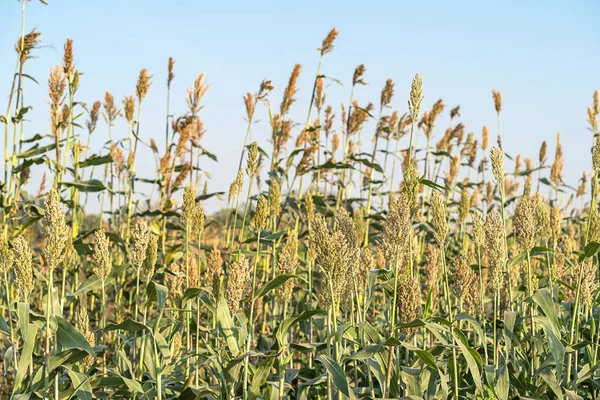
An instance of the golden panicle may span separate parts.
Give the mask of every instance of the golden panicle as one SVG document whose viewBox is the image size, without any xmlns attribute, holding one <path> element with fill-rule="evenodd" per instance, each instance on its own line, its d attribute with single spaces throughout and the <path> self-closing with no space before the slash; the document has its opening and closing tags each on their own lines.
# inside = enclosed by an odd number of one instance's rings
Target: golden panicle
<svg viewBox="0 0 600 400">
<path fill-rule="evenodd" d="M 534 205 L 534 215 L 536 230 L 536 236 L 542 240 L 546 240 L 551 237 L 550 222 L 550 210 L 548 204 L 544 200 L 539 192 L 536 192 L 532 198 Z"/>
<path fill-rule="evenodd" d="M 361 131 L 364 125 L 369 118 L 369 114 L 373 109 L 374 107 L 372 103 L 368 103 L 367 107 L 361 108 L 358 103 L 355 101 L 353 105 L 348 126 L 348 134 L 350 135 L 355 134 Z"/>
<path fill-rule="evenodd" d="M 592 164 L 593 170 L 596 174 L 600 173 L 600 136 L 597 136 L 594 140 L 594 145 L 592 149 Z"/>
<path fill-rule="evenodd" d="M 337 37 L 339 32 L 336 28 L 332 28 L 329 32 L 325 38 L 322 43 L 322 46 L 318 49 L 320 52 L 322 57 L 323 56 L 332 51 L 334 47 L 334 43 Z"/>
<path fill-rule="evenodd" d="M 165 283 L 168 288 L 169 294 L 173 300 L 173 301 L 177 301 L 183 294 L 185 283 L 185 275 L 181 271 L 181 266 L 177 263 L 173 263 L 170 269 L 172 273 L 165 273 Z"/>
<path fill-rule="evenodd" d="M 532 249 L 535 243 L 535 204 L 533 199 L 529 197 L 524 196 L 519 198 L 513 217 L 514 233 L 516 241 L 520 245 L 522 249 L 528 251 Z"/>
<path fill-rule="evenodd" d="M 355 254 L 354 250 L 349 248 L 346 235 L 338 229 L 332 234 L 328 230 L 326 222 L 322 215 L 317 215 L 314 221 L 310 236 L 311 245 L 315 246 L 316 263 L 320 268 L 322 274 L 321 283 L 319 290 L 320 297 L 326 308 L 338 309 L 341 299 L 348 292 L 350 280 L 347 278 L 351 273 L 352 258 Z"/>
<path fill-rule="evenodd" d="M 267 198 L 264 196 L 260 196 L 258 199 L 257 204 L 252 223 L 254 229 L 259 232 L 263 231 L 267 225 L 269 214 L 269 204 Z"/>
<path fill-rule="evenodd" d="M 450 118 L 453 119 L 456 117 L 460 117 L 460 105 L 459 105 L 452 109 L 451 108 L 450 114 Z"/>
<path fill-rule="evenodd" d="M 280 113 L 282 116 L 286 115 L 289 110 L 291 106 L 295 101 L 294 97 L 298 91 L 297 86 L 297 81 L 299 77 L 301 70 L 301 65 L 297 63 L 294 67 L 284 92 L 284 96 L 280 108 Z"/>
<path fill-rule="evenodd" d="M 401 186 L 401 190 L 405 197 L 410 209 L 411 217 L 414 217 L 419 208 L 419 194 L 420 188 L 419 173 L 417 169 L 413 164 L 409 164 L 404 167 L 403 171 L 404 179 Z"/>
<path fill-rule="evenodd" d="M 538 162 L 539 160 L 540 166 L 541 166 L 545 164 L 547 160 L 547 142 L 545 141 L 543 141 L 540 148 L 539 153 Z"/>
<path fill-rule="evenodd" d="M 205 226 L 205 213 L 204 206 L 202 202 L 198 202 L 195 206 L 193 211 L 192 220 L 192 234 L 200 241 L 203 235 Z"/>
<path fill-rule="evenodd" d="M 588 116 L 587 120 L 589 124 L 592 131 L 592 132 L 596 133 L 598 130 L 598 123 L 597 116 L 598 112 L 593 108 L 589 105 L 587 109 Z"/>
<path fill-rule="evenodd" d="M 106 235 L 104 229 L 100 228 L 94 233 L 93 252 L 93 259 L 94 263 L 93 272 L 101 282 L 105 282 L 109 275 L 112 269 L 112 265 L 109 247 L 109 239 Z"/>
<path fill-rule="evenodd" d="M 89 118 L 87 122 L 86 121 L 86 125 L 88 129 L 88 133 L 91 134 L 95 131 L 98 119 L 99 111 L 101 106 L 101 102 L 99 101 L 95 101 L 97 102 L 94 102 L 92 107 L 89 113 Z"/>
<path fill-rule="evenodd" d="M 504 166 L 504 154 L 502 150 L 498 147 L 492 147 L 490 154 L 490 158 L 492 166 L 492 171 L 495 178 L 497 182 L 502 189 L 505 175 Z"/>
<path fill-rule="evenodd" d="M 489 277 L 488 282 L 492 291 L 496 291 L 503 287 L 503 272 L 506 261 L 507 253 L 505 238 L 504 224 L 501 215 L 495 210 L 488 214 L 484 227 L 486 240 L 486 251 L 488 259 L 488 263 Z"/>
<path fill-rule="evenodd" d="M 560 132 L 557 136 L 557 142 L 554 162 L 551 167 L 551 179 L 554 184 L 558 186 L 562 183 L 562 179 L 564 164 L 564 157 L 562 149 L 562 145 L 560 141 Z"/>
<path fill-rule="evenodd" d="M 280 252 L 279 253 L 277 261 L 277 274 L 281 275 L 284 274 L 294 274 L 298 263 L 298 236 L 297 231 L 293 230 L 288 235 Z M 283 300 L 284 304 L 287 304 L 291 300 L 293 289 L 295 285 L 293 280 L 290 279 L 282 286 L 278 290 L 278 294 Z"/>
<path fill-rule="evenodd" d="M 246 173 L 251 179 L 255 177 L 258 171 L 258 155 L 259 157 L 258 143 L 255 141 L 250 144 L 248 151 L 248 157 L 247 162 Z"/>
<path fill-rule="evenodd" d="M 140 70 L 139 76 L 136 87 L 136 94 L 140 104 L 146 96 L 150 87 L 150 76 L 146 68 Z"/>
<path fill-rule="evenodd" d="M 525 158 L 525 167 L 528 174 L 530 175 L 531 173 L 535 168 L 531 159 L 532 158 Z"/>
<path fill-rule="evenodd" d="M 218 299 L 220 292 L 221 279 L 221 275 L 223 260 L 220 250 L 215 246 L 212 250 L 209 256 L 207 263 L 207 268 L 206 272 L 207 284 L 212 287 L 212 293 L 214 300 Z"/>
<path fill-rule="evenodd" d="M 314 155 L 317 149 L 317 145 L 311 145 L 304 150 L 303 155 L 301 159 L 296 167 L 296 172 L 298 176 L 304 175 L 310 172 L 313 166 L 314 160 Z"/>
<path fill-rule="evenodd" d="M 390 196 L 390 200 L 387 217 L 382 226 L 381 241 L 379 245 L 390 267 L 400 266 L 404 259 L 408 246 L 410 234 L 412 227 L 410 219 L 410 207 L 404 194 L 399 195 L 394 195 Z"/>
<path fill-rule="evenodd" d="M 460 224 L 464 224 L 469 214 L 471 202 L 470 195 L 468 189 L 466 185 L 464 185 L 461 190 L 461 194 L 458 206 L 458 221 Z"/>
<path fill-rule="evenodd" d="M 143 281 L 147 284 L 151 281 L 154 275 L 155 271 L 156 264 L 158 259 L 158 242 L 159 236 L 153 233 L 149 233 L 149 238 L 147 247 L 146 252 L 146 256 L 143 263 Z"/>
<path fill-rule="evenodd" d="M 185 181 L 191 171 L 192 168 L 189 162 L 187 162 L 181 165 L 181 169 L 175 180 L 173 184 L 173 187 L 177 188 L 178 187 Z"/>
<path fill-rule="evenodd" d="M 366 226 L 365 215 L 366 211 L 364 207 L 361 207 L 354 211 L 352 216 L 355 228 L 356 234 L 356 240 L 359 244 L 364 239 L 366 230 Z"/>
<path fill-rule="evenodd" d="M 175 75 L 174 72 L 174 61 L 173 57 L 169 57 L 168 64 L 168 70 L 167 83 L 169 89 L 170 87 Z"/>
<path fill-rule="evenodd" d="M 425 293 L 432 291 L 431 295 L 432 301 L 437 300 L 438 290 L 438 284 L 440 277 L 440 252 L 439 247 L 429 244 L 428 244 L 426 249 L 424 270 L 425 272 Z"/>
<path fill-rule="evenodd" d="M 421 291 L 418 280 L 411 275 L 407 275 L 397 277 L 398 281 L 398 288 L 397 307 L 398 323 L 406 324 L 422 317 L 422 300 Z M 416 328 L 403 328 L 402 330 L 405 335 L 409 337 L 416 333 Z"/>
<path fill-rule="evenodd" d="M 114 102 L 114 98 L 111 93 L 107 91 L 104 97 L 104 110 L 103 117 L 106 123 L 110 126 L 112 126 L 117 117 L 121 115 L 121 111 L 116 107 Z"/>
<path fill-rule="evenodd" d="M 227 289 L 225 295 L 230 311 L 235 315 L 239 310 L 241 301 L 248 289 L 251 283 L 249 261 L 243 254 L 240 257 L 239 261 L 232 263 L 228 271 L 227 278 Z"/>
<path fill-rule="evenodd" d="M 593 261 L 594 260 L 590 257 L 583 259 L 581 266 L 581 284 L 580 291 L 582 303 L 587 305 L 591 305 L 593 297 L 596 292 L 598 288 L 598 284 L 596 280 L 596 272 L 597 268 Z"/>
<path fill-rule="evenodd" d="M 593 98 L 594 110 L 595 114 L 600 114 L 600 90 L 596 89 L 598 90 L 595 90 Z"/>
<path fill-rule="evenodd" d="M 447 213 L 445 200 L 440 192 L 436 190 L 433 193 L 431 200 L 432 225 L 434 232 L 434 238 L 437 243 L 442 247 L 444 247 L 447 234 L 449 230 Z"/>
<path fill-rule="evenodd" d="M 277 218 L 281 211 L 281 190 L 279 180 L 273 177 L 270 181 L 268 194 L 269 210 L 269 215 L 272 217 Z"/>
<path fill-rule="evenodd" d="M 193 217 L 194 209 L 196 202 L 195 198 L 196 196 L 196 188 L 191 185 L 186 185 L 184 189 L 183 199 L 182 204 L 182 210 L 181 214 L 183 221 L 185 225 L 191 228 L 192 221 Z"/>
<path fill-rule="evenodd" d="M 452 159 L 450 163 L 450 167 L 446 177 L 448 184 L 452 185 L 455 181 L 458 175 L 460 166 L 460 162 L 461 158 L 460 153 L 457 153 Z"/>
<path fill-rule="evenodd" d="M 500 91 L 498 91 L 492 90 L 492 94 L 494 103 L 495 109 L 498 114 L 501 112 L 502 106 L 502 96 Z"/>
<path fill-rule="evenodd" d="M 258 95 L 258 99 L 262 100 L 266 99 L 268 95 L 274 88 L 271 81 L 269 80 L 263 80 L 260 86 Z"/>
<path fill-rule="evenodd" d="M 580 184 L 577 189 L 576 196 L 576 197 L 580 197 L 586 194 L 587 180 L 587 175 L 585 169 L 580 180 Z"/>
<path fill-rule="evenodd" d="M 95 333 L 91 330 L 89 320 L 88 312 L 84 307 L 80 307 L 76 314 L 75 327 L 84 337 L 87 342 L 90 346 L 96 346 L 96 337 Z M 94 357 L 87 355 L 81 362 L 89 369 L 94 363 Z"/>
<path fill-rule="evenodd" d="M 491 203 L 494 197 L 494 188 L 491 181 L 488 181 L 486 185 L 486 200 L 488 204 Z"/>
<path fill-rule="evenodd" d="M 33 254 L 25 238 L 21 236 L 12 241 L 13 249 L 12 249 L 15 268 L 14 267 L 15 274 L 16 292 L 22 301 L 28 301 L 28 298 L 34 288 L 34 278 L 32 264 L 32 260 Z"/>
<path fill-rule="evenodd" d="M 322 77 L 317 77 L 316 81 L 315 82 L 315 107 L 319 110 L 322 108 L 326 100 L 326 96 L 324 92 L 324 82 Z"/>
<path fill-rule="evenodd" d="M 132 230 L 131 238 L 130 251 L 130 259 L 131 263 L 134 267 L 139 268 L 143 266 L 143 263 L 146 257 L 148 244 L 150 239 L 150 233 L 148 227 L 147 221 L 143 219 L 139 219 L 135 224 Z"/>
<path fill-rule="evenodd" d="M 487 150 L 489 143 L 489 129 L 484 125 L 482 129 L 482 148 L 484 151 Z"/>
<path fill-rule="evenodd" d="M 125 117 L 128 123 L 131 124 L 134 118 L 135 110 L 135 100 L 133 96 L 126 96 L 123 101 L 125 114 Z"/>
<path fill-rule="evenodd" d="M 469 312 L 473 312 L 478 306 L 480 301 L 478 277 L 470 265 L 467 256 L 463 255 L 455 259 L 453 264 L 454 268 L 454 295 L 462 301 Z"/>
<path fill-rule="evenodd" d="M 387 79 L 387 80 L 383 89 L 382 88 L 380 103 L 381 108 L 389 106 L 391 104 L 394 93 L 394 84 L 392 80 L 393 79 Z"/>
<path fill-rule="evenodd" d="M 352 82 L 353 82 L 353 86 L 356 86 L 357 84 L 366 85 L 366 83 L 362 78 L 366 70 L 364 64 L 359 64 L 355 69 Z"/>
<path fill-rule="evenodd" d="M 412 82 L 411 87 L 409 104 L 409 108 L 411 115 L 412 121 L 417 121 L 420 113 L 420 110 L 423 99 L 423 92 L 422 79 L 420 75 L 416 74 Z"/>
<path fill-rule="evenodd" d="M 65 78 L 62 69 L 57 65 L 52 69 L 51 69 L 48 81 L 50 110 L 50 114 L 53 121 L 53 133 L 58 127 L 59 120 L 58 113 L 62 106 L 64 98 L 64 93 L 66 86 Z"/>
<path fill-rule="evenodd" d="M 339 148 L 340 144 L 340 135 L 336 132 L 335 132 L 332 138 L 332 155 L 335 156 L 335 154 Z"/>
<path fill-rule="evenodd" d="M 249 122 L 251 120 L 254 113 L 255 105 L 254 99 L 252 94 L 251 93 L 247 93 L 243 98 L 245 106 L 246 112 L 246 117 Z"/>
<path fill-rule="evenodd" d="M 210 85 L 206 81 L 205 75 L 201 72 L 196 78 L 193 86 L 187 89 L 187 96 L 186 100 L 189 110 L 190 114 L 195 116 L 203 107 L 201 104 L 203 98 L 210 87 Z"/>
<path fill-rule="evenodd" d="M 472 229 L 473 241 L 475 245 L 478 249 L 482 249 L 485 244 L 485 240 L 484 223 L 482 216 L 479 212 L 476 211 L 471 214 L 472 222 Z"/>
<path fill-rule="evenodd" d="M 180 331 L 177 331 L 173 337 L 170 346 L 171 355 L 176 359 L 179 357 L 179 354 L 181 350 L 182 342 L 182 336 Z"/>
<path fill-rule="evenodd" d="M 236 178 L 232 183 L 230 186 L 229 194 L 228 199 L 229 203 L 240 194 L 243 184 L 243 169 L 239 169 Z"/>
<path fill-rule="evenodd" d="M 35 27 L 34 29 L 27 34 L 22 38 L 20 37 L 17 41 L 15 49 L 19 55 L 20 64 L 24 64 L 28 59 L 32 58 L 31 53 L 37 46 L 41 41 L 40 37 L 41 33 L 36 31 Z"/>
<path fill-rule="evenodd" d="M 70 78 L 73 73 L 73 39 L 68 38 L 64 46 L 63 65 L 63 71 L 66 76 Z"/>
<path fill-rule="evenodd" d="M 13 252 L 9 248 L 9 244 L 7 239 L 4 235 L 0 235 L 0 275 L 4 276 L 4 274 L 9 274 L 14 264 L 14 256 Z"/>
<path fill-rule="evenodd" d="M 44 258 L 49 269 L 53 270 L 60 265 L 64 258 L 67 242 L 70 238 L 69 231 L 65 219 L 60 202 L 60 196 L 56 189 L 53 189 L 47 193 L 45 203 L 44 222 L 44 229 L 46 237 L 46 242 L 44 250 Z"/>
</svg>

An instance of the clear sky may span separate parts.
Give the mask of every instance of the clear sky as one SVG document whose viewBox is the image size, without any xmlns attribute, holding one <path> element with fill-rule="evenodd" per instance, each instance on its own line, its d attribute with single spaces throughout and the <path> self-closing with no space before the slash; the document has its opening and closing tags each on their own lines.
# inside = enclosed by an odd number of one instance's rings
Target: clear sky
<svg viewBox="0 0 600 400">
<path fill-rule="evenodd" d="M 567 1 L 462 1 L 456 2 L 346 1 L 342 2 L 306 1 L 233 1 L 211 2 L 188 0 L 96 0 L 82 1 L 48 0 L 48 7 L 35 0 L 27 4 L 26 30 L 36 27 L 42 33 L 43 47 L 36 51 L 37 58 L 28 62 L 26 72 L 36 78 L 41 84 L 26 83 L 26 103 L 34 106 L 27 125 L 27 136 L 48 132 L 46 79 L 50 67 L 61 63 L 63 44 L 68 37 L 74 40 L 76 67 L 83 72 L 79 99 L 90 104 L 101 99 L 107 89 L 118 99 L 133 93 L 140 68 L 148 68 L 153 77 L 142 120 L 142 137 L 156 137 L 159 144 L 163 144 L 167 58 L 175 57 L 175 78 L 172 91 L 172 109 L 175 114 L 185 112 L 185 90 L 202 71 L 211 84 L 201 116 L 207 130 L 203 145 L 219 157 L 218 165 L 207 159 L 203 167 L 213 175 L 208 191 L 226 191 L 234 177 L 245 131 L 243 94 L 255 91 L 263 78 L 271 79 L 275 87 L 271 102 L 277 106 L 294 63 L 304 66 L 299 82 L 298 102 L 293 106 L 292 117 L 304 122 L 318 58 L 317 48 L 329 30 L 335 26 L 340 32 L 334 51 L 324 60 L 323 73 L 341 80 L 345 84 L 328 86 L 328 99 L 339 114 L 340 102 L 347 101 L 352 73 L 357 64 L 365 63 L 368 86 L 359 89 L 356 96 L 361 103 L 376 102 L 387 77 L 397 83 L 393 107 L 404 113 L 411 80 L 417 71 L 423 76 L 426 110 L 439 98 L 443 98 L 448 108 L 460 104 L 463 124 L 479 136 L 483 124 L 489 125 L 494 140 L 496 131 L 491 89 L 502 90 L 504 143 L 507 153 L 536 159 L 541 140 L 549 140 L 549 154 L 552 159 L 556 132 L 561 132 L 566 160 L 565 180 L 575 187 L 583 169 L 589 169 L 591 136 L 584 118 L 594 90 L 600 87 L 600 2 L 595 0 Z M 16 54 L 13 46 L 21 30 L 20 3 L 15 0 L 0 1 L 0 110 L 5 110 Z M 262 122 L 255 126 L 253 136 L 266 148 L 270 131 L 263 111 L 259 113 Z M 149 152 L 139 158 L 138 170 L 145 178 L 154 176 L 154 164 Z M 101 122 L 91 144 L 95 152 L 106 140 L 106 125 Z M 126 123 L 120 119 L 115 128 L 126 136 Z M 435 138 L 442 136 L 446 111 Z M 213 201 L 208 207 L 214 209 L 220 205 Z"/>
</svg>

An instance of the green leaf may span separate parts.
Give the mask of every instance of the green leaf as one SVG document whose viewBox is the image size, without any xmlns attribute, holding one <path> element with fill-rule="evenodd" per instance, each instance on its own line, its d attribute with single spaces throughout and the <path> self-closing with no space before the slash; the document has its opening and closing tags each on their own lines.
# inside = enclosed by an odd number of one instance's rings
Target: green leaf
<svg viewBox="0 0 600 400">
<path fill-rule="evenodd" d="M 131 319 L 127 319 L 119 324 L 107 324 L 104 330 L 105 331 L 117 330 L 121 330 L 130 332 L 134 332 L 149 331 L 149 328 L 145 325 Z"/>
<path fill-rule="evenodd" d="M 31 361 L 34 348 L 36 344 L 37 327 L 31 323 L 27 329 L 28 335 L 24 339 L 24 343 L 18 363 L 17 371 L 13 385 L 12 395 L 14 396 L 16 392 L 22 383 Z"/>
<path fill-rule="evenodd" d="M 95 357 L 95 352 L 89 344 L 83 335 L 64 319 L 58 316 L 55 316 L 58 325 L 57 336 L 57 340 L 60 345 L 65 349 L 69 349 L 73 348 L 85 351 L 91 356 Z"/>
<path fill-rule="evenodd" d="M 82 192 L 91 193 L 102 192 L 100 191 L 108 190 L 102 182 L 96 179 L 91 179 L 91 180 L 79 182 L 62 182 L 61 184 L 67 187 L 73 187 L 77 189 Z"/>
<path fill-rule="evenodd" d="M 422 178 L 420 178 L 419 182 L 424 185 L 438 190 L 445 191 L 449 189 L 444 186 L 438 184 L 432 181 Z"/>
<path fill-rule="evenodd" d="M 199 288 L 188 288 L 185 292 L 181 302 L 182 302 L 182 307 L 184 306 L 187 301 L 192 299 L 196 297 L 204 291 L 203 289 Z"/>
<path fill-rule="evenodd" d="M 279 287 L 289 280 L 297 277 L 296 275 L 290 274 L 284 274 L 276 277 L 261 287 L 256 294 L 254 298 L 259 298 L 266 295 L 271 291 Z"/>
<path fill-rule="evenodd" d="M 470 349 L 464 335 L 461 331 L 454 327 L 453 331 L 453 335 L 456 343 L 460 348 L 462 354 L 466 359 L 468 368 L 470 372 L 474 382 L 479 392 L 483 394 L 483 389 L 481 379 L 481 371 L 479 370 L 479 366 Z"/>
<path fill-rule="evenodd" d="M 69 377 L 78 399 L 83 400 L 92 400 L 93 397 L 92 392 L 92 387 L 87 376 L 83 374 L 74 371 L 69 368 L 66 368 Z"/>
<path fill-rule="evenodd" d="M 234 356 L 238 356 L 240 352 L 237 337 L 237 329 L 234 324 L 226 299 L 221 295 L 218 300 L 217 307 L 217 319 L 220 329 L 225 337 L 228 346 L 230 351 Z"/>
<path fill-rule="evenodd" d="M 20 159 L 25 159 L 29 158 L 46 153 L 47 152 L 56 148 L 56 145 L 57 144 L 53 143 L 48 145 L 40 147 L 39 144 L 36 144 L 29 149 L 17 155 L 16 157 Z"/>
<path fill-rule="evenodd" d="M 156 301 L 158 310 L 163 310 L 166 303 L 167 293 L 168 295 L 168 290 L 166 286 L 157 283 L 151 280 L 147 286 L 146 292 L 148 297 L 148 305 Z"/>
<path fill-rule="evenodd" d="M 96 166 L 106 164 L 113 162 L 112 156 L 110 154 L 102 156 L 98 155 L 93 155 L 88 158 L 85 160 L 79 162 L 78 166 L 81 168 L 89 167 L 90 166 Z"/>
<path fill-rule="evenodd" d="M 583 250 L 583 254 L 579 257 L 581 262 L 584 258 L 589 258 L 593 256 L 597 253 L 600 248 L 600 243 L 596 242 L 590 242 L 585 246 Z"/>
<path fill-rule="evenodd" d="M 354 394 L 352 390 L 344 372 L 340 366 L 335 360 L 328 356 L 323 354 L 316 358 L 316 360 L 322 363 L 325 367 L 332 380 L 333 383 L 336 388 L 347 397 L 354 399 Z"/>
<path fill-rule="evenodd" d="M 257 398 L 261 392 L 261 388 L 265 383 L 269 375 L 271 369 L 274 363 L 275 359 L 274 357 L 268 357 L 263 359 L 254 373 L 251 384 L 250 389 L 250 394 L 249 398 L 252 400 Z"/>
</svg>

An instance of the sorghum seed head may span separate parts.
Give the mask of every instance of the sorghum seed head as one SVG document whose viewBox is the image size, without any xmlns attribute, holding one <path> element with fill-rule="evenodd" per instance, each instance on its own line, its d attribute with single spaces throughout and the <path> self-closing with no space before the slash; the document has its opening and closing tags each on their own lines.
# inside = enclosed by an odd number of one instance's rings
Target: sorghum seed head
<svg viewBox="0 0 600 400">
<path fill-rule="evenodd" d="M 139 268 L 143 266 L 143 263 L 146 257 L 146 253 L 149 240 L 150 233 L 148 229 L 147 221 L 143 219 L 139 219 L 133 228 L 131 238 L 131 245 L 130 256 L 131 264 L 136 267 Z"/>
<path fill-rule="evenodd" d="M 322 44 L 321 48 L 319 48 L 319 50 L 322 56 L 332 51 L 334 46 L 333 47 L 334 42 L 337 37 L 339 33 L 337 29 L 334 28 L 330 30 L 328 34 L 323 41 Z"/>
<path fill-rule="evenodd" d="M 64 259 L 67 242 L 70 239 L 69 232 L 60 203 L 60 196 L 57 190 L 53 189 L 47 193 L 45 202 L 44 223 L 44 229 L 46 236 L 46 244 L 44 250 L 44 255 L 48 268 L 52 270 L 59 266 Z"/>
<path fill-rule="evenodd" d="M 513 217 L 514 219 L 514 228 L 515 238 L 517 242 L 523 249 L 528 251 L 533 248 L 535 241 L 535 210 L 534 199 L 524 196 L 518 200 Z"/>
<path fill-rule="evenodd" d="M 27 301 L 29 294 L 33 291 L 34 285 L 34 281 L 32 263 L 32 252 L 26 240 L 21 236 L 12 241 L 13 247 L 12 251 L 14 255 L 15 273 L 15 280 L 17 293 L 22 300 Z"/>
<path fill-rule="evenodd" d="M 146 252 L 146 256 L 143 263 L 143 279 L 146 284 L 150 282 L 154 276 L 155 268 L 158 258 L 158 242 L 159 236 L 153 233 L 149 233 L 149 238 L 147 247 Z"/>
<path fill-rule="evenodd" d="M 490 154 L 490 158 L 492 166 L 492 171 L 495 178 L 497 182 L 503 190 L 505 172 L 504 169 L 504 154 L 502 150 L 498 147 L 492 147 Z"/>
<path fill-rule="evenodd" d="M 439 245 L 443 247 L 445 243 L 446 238 L 448 231 L 448 220 L 445 201 L 439 191 L 434 191 L 431 201 L 432 223 L 433 228 L 434 232 L 434 237 L 436 241 Z"/>
<path fill-rule="evenodd" d="M 136 87 L 136 94 L 139 102 L 141 102 L 146 96 L 148 92 L 150 85 L 150 76 L 146 68 L 140 70 L 139 76 Z"/>
<path fill-rule="evenodd" d="M 495 210 L 488 214 L 485 224 L 486 247 L 486 251 L 488 259 L 489 279 L 489 283 L 492 290 L 495 291 L 503 287 L 503 270 L 506 262 L 507 252 L 505 238 L 504 223 L 500 214 Z"/>
<path fill-rule="evenodd" d="M 108 277 L 112 269 L 112 265 L 109 247 L 109 239 L 106 235 L 104 229 L 100 228 L 94 233 L 93 254 L 93 259 L 94 263 L 93 272 L 98 278 L 100 281 L 104 282 Z"/>
<path fill-rule="evenodd" d="M 268 201 L 266 197 L 261 195 L 258 199 L 253 221 L 253 228 L 259 232 L 262 231 L 266 228 L 269 215 L 269 206 Z"/>
<path fill-rule="evenodd" d="M 501 112 L 502 106 L 502 96 L 500 91 L 497 91 L 493 90 L 492 92 L 495 109 L 498 114 Z"/>
</svg>

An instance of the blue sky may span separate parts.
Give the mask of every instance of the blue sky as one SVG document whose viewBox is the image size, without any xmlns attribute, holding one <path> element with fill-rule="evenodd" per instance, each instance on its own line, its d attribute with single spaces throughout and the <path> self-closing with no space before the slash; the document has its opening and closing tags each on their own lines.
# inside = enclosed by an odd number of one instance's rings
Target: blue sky
<svg viewBox="0 0 600 400">
<path fill-rule="evenodd" d="M 85 1 L 48 0 L 48 7 L 35 0 L 27 4 L 26 30 L 36 27 L 42 33 L 43 47 L 36 52 L 37 58 L 28 62 L 26 72 L 35 77 L 42 85 L 26 84 L 26 103 L 34 106 L 26 129 L 28 135 L 48 132 L 46 81 L 49 68 L 61 62 L 63 44 L 70 36 L 74 41 L 76 67 L 83 72 L 79 100 L 89 103 L 101 99 L 107 89 L 118 99 L 133 93 L 140 68 L 148 68 L 153 75 L 153 84 L 144 107 L 142 135 L 163 142 L 167 60 L 171 55 L 176 60 L 171 107 L 175 114 L 185 112 L 185 90 L 202 71 L 212 85 L 206 97 L 202 116 L 207 132 L 203 145 L 219 157 L 218 165 L 207 159 L 204 166 L 212 175 L 208 191 L 226 191 L 235 175 L 245 129 L 243 94 L 255 91 L 263 78 L 271 79 L 275 87 L 271 102 L 277 106 L 294 63 L 304 66 L 299 82 L 300 91 L 291 114 L 298 121 L 304 121 L 318 59 L 317 48 L 328 31 L 335 26 L 340 32 L 334 51 L 324 59 L 323 73 L 341 80 L 345 86 L 330 85 L 327 98 L 339 115 L 340 102 L 347 101 L 353 69 L 364 62 L 368 86 L 359 89 L 356 96 L 361 103 L 376 102 L 387 77 L 397 83 L 393 107 L 404 113 L 412 76 L 418 71 L 424 79 L 425 109 L 441 97 L 449 108 L 460 104 L 463 123 L 479 137 L 482 125 L 488 125 L 495 139 L 496 129 L 491 89 L 502 90 L 504 143 L 508 153 L 536 159 L 541 140 L 548 140 L 552 156 L 556 132 L 561 132 L 566 160 L 565 179 L 575 187 L 583 169 L 589 167 L 591 136 L 585 121 L 587 105 L 591 104 L 593 91 L 600 87 L 600 24 L 600 3 L 596 1 L 411 2 L 233 1 L 228 2 L 121 0 Z M 0 3 L 3 24 L 0 33 L 0 110 L 5 110 L 15 58 L 13 46 L 20 33 L 20 2 L 7 0 Z M 263 110 L 252 137 L 268 148 L 269 127 Z M 140 156 L 138 170 L 148 178 L 155 173 L 150 153 Z M 106 139 L 106 126 L 101 122 L 91 144 L 96 151 Z M 114 131 L 126 134 L 125 122 L 120 120 Z M 440 138 L 447 120 L 445 114 L 435 137 Z M 220 205 L 213 201 L 209 207 L 214 209 Z M 37 181 L 32 179 L 32 191 Z"/>
</svg>

